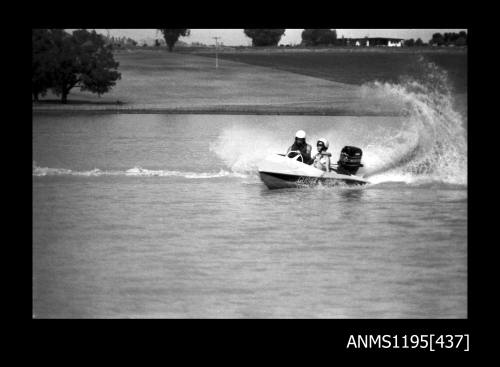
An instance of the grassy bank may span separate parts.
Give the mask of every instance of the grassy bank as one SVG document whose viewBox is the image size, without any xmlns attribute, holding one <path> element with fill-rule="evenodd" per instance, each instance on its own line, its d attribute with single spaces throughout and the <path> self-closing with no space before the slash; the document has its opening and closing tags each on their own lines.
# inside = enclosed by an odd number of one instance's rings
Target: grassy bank
<svg viewBox="0 0 500 367">
<path fill-rule="evenodd" d="M 221 59 L 247 63 L 253 65 L 268 67 L 343 83 L 359 85 L 375 80 L 394 83 L 398 82 L 401 76 L 410 76 L 424 78 L 422 67 L 424 62 L 432 62 L 447 72 L 452 86 L 456 93 L 465 93 L 467 89 L 467 53 L 465 49 L 417 48 L 336 48 L 328 49 L 321 48 L 317 49 L 288 49 L 273 51 L 269 49 L 259 49 L 252 51 L 238 51 L 224 50 L 218 54 Z M 201 56 L 215 58 L 214 51 L 204 51 L 195 53 Z"/>
<path fill-rule="evenodd" d="M 371 80 L 388 80 L 406 67 L 409 53 L 393 52 L 332 52 L 286 50 L 289 52 L 278 52 L 270 53 L 265 50 L 254 50 L 250 52 L 225 52 L 220 54 L 219 69 L 215 68 L 214 55 L 204 52 L 194 54 L 183 52 L 169 53 L 164 50 L 138 50 L 118 51 L 115 58 L 120 62 L 121 79 L 113 89 L 102 97 L 75 89 L 70 93 L 68 105 L 61 105 L 55 96 L 49 94 L 33 107 L 34 111 L 88 111 L 134 113 L 220 113 L 271 114 L 350 115 L 393 115 L 399 112 L 390 107 L 370 102 L 362 98 L 359 84 Z M 466 85 L 466 54 L 446 52 L 439 59 L 458 75 L 456 79 L 463 90 Z"/>
<path fill-rule="evenodd" d="M 413 54 L 431 53 L 435 54 L 439 53 L 444 54 L 463 54 L 467 53 L 467 46 L 453 47 L 449 47 L 443 46 L 439 47 L 427 46 L 401 47 L 367 47 L 345 46 L 315 46 L 311 47 L 297 46 L 260 47 L 246 46 L 219 46 L 218 52 L 222 53 L 226 52 L 251 53 L 309 53 L 319 52 L 340 53 L 350 52 L 348 53 L 358 53 Z M 214 51 L 215 46 L 175 46 L 175 52 L 182 53 L 210 53 Z M 134 52 L 142 50 L 153 51 L 162 51 L 166 52 L 166 46 L 157 47 L 153 46 L 141 47 L 137 46 L 125 49 L 116 49 L 115 52 Z"/>
<path fill-rule="evenodd" d="M 130 111 L 159 110 L 167 112 L 172 111 L 222 111 L 250 113 L 254 110 L 263 112 L 267 110 L 282 113 L 313 112 L 331 110 L 353 110 L 359 97 L 357 87 L 275 69 L 230 61 L 223 61 L 216 70 L 214 60 L 210 58 L 187 54 L 140 50 L 131 52 L 121 52 L 116 54 L 116 58 L 120 63 L 122 78 L 110 92 L 101 97 L 86 92 L 72 91 L 67 105 L 58 104 L 54 95 L 48 95 L 33 108 L 37 111 L 42 110 L 87 110 Z"/>
</svg>

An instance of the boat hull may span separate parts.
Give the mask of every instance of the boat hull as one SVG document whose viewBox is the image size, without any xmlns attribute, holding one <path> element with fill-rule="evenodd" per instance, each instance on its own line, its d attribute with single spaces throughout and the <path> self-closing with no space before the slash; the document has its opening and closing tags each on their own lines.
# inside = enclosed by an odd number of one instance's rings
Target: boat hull
<svg viewBox="0 0 500 367">
<path fill-rule="evenodd" d="M 260 178 L 265 185 L 270 189 L 297 188 L 317 185 L 318 184 L 322 184 L 330 186 L 341 185 L 363 185 L 367 183 L 366 181 L 362 181 L 355 179 L 320 177 L 314 177 L 300 176 L 268 172 L 259 172 Z"/>
<path fill-rule="evenodd" d="M 320 183 L 331 186 L 340 185 L 363 185 L 369 183 L 360 176 L 340 174 L 334 171 L 329 172 L 325 172 L 314 167 L 280 155 L 271 155 L 261 162 L 258 168 L 259 175 L 264 184 L 270 189 L 290 188 L 305 187 L 315 185 Z"/>
</svg>

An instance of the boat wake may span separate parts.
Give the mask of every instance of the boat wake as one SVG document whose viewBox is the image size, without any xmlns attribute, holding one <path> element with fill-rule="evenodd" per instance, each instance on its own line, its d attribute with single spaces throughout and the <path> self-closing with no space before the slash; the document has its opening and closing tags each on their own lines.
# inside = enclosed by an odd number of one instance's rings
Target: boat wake
<svg viewBox="0 0 500 367">
<path fill-rule="evenodd" d="M 454 98 L 446 72 L 435 65 L 421 58 L 419 62 L 421 70 L 421 77 L 404 77 L 397 83 L 387 83 L 375 82 L 364 84 L 360 89 L 361 102 L 372 104 L 377 101 L 391 106 L 401 112 L 401 121 L 396 128 L 387 124 L 377 124 L 378 117 L 361 124 L 354 118 L 345 117 L 341 119 L 337 118 L 333 127 L 325 129 L 323 124 L 310 125 L 306 128 L 311 137 L 310 142 L 321 136 L 326 136 L 330 141 L 330 146 L 340 148 L 345 145 L 353 145 L 362 148 L 364 168 L 358 171 L 373 184 L 396 182 L 414 185 L 426 185 L 433 183 L 456 186 L 467 187 L 467 132 L 464 126 L 464 117 L 453 108 Z M 283 136 L 283 127 L 274 126 L 256 127 L 233 126 L 224 130 L 210 148 L 226 165 L 231 172 L 251 175 L 255 173 L 258 163 L 268 155 L 279 152 L 284 153 L 290 142 L 290 136 Z"/>
<path fill-rule="evenodd" d="M 467 185 L 467 133 L 464 127 L 463 116 L 453 108 L 453 95 L 446 72 L 431 63 L 426 63 L 424 68 L 426 75 L 426 79 L 407 78 L 401 84 L 381 83 L 377 82 L 363 86 L 363 92 L 368 96 L 376 95 L 380 98 L 398 101 L 403 107 L 404 121 L 400 129 L 395 135 L 375 137 L 365 148 L 365 164 L 367 168 L 366 175 L 373 183 L 392 181 L 400 181 L 408 183 L 420 183 L 439 182 L 457 185 Z"/>
<path fill-rule="evenodd" d="M 220 172 L 191 172 L 171 170 L 152 170 L 136 167 L 126 170 L 102 170 L 97 168 L 85 171 L 78 171 L 69 169 L 59 168 L 40 167 L 36 165 L 36 162 L 33 162 L 33 171 L 32 175 L 35 177 L 56 176 L 85 176 L 83 177 L 116 176 L 143 177 L 181 177 L 191 179 L 204 179 L 224 177 L 244 177 L 243 175 L 223 170 L 218 171 Z"/>
</svg>

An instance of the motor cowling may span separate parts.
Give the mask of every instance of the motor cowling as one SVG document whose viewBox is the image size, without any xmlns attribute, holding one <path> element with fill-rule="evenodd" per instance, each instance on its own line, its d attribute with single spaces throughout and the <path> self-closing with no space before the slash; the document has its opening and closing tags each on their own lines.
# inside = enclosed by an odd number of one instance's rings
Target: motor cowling
<svg viewBox="0 0 500 367">
<path fill-rule="evenodd" d="M 356 174 L 359 168 L 364 166 L 361 163 L 362 153 L 362 149 L 352 146 L 345 146 L 341 151 L 339 159 L 337 163 L 337 172 L 343 174 L 347 174 L 351 175 Z"/>
</svg>

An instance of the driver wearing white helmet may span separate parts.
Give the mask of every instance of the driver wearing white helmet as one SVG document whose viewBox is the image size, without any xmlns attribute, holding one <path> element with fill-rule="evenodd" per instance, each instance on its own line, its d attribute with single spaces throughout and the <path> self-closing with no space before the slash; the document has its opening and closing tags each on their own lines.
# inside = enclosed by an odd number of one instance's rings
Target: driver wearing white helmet
<svg viewBox="0 0 500 367">
<path fill-rule="evenodd" d="M 295 139 L 294 143 L 288 148 L 287 153 L 287 154 L 291 151 L 300 151 L 301 154 L 303 158 L 303 162 L 307 164 L 311 164 L 313 163 L 313 159 L 311 157 L 311 153 L 312 149 L 311 145 L 307 144 L 306 141 L 306 133 L 302 130 L 300 130 L 296 132 Z"/>
</svg>

